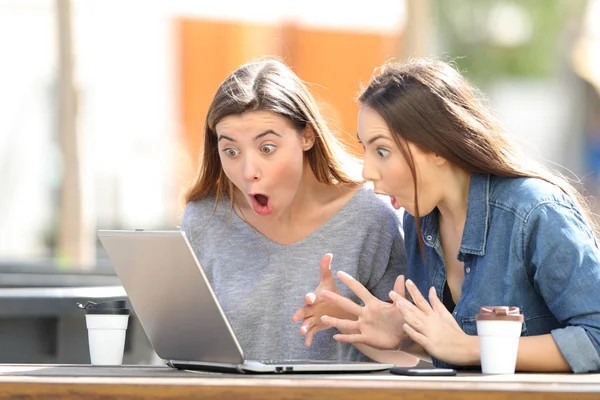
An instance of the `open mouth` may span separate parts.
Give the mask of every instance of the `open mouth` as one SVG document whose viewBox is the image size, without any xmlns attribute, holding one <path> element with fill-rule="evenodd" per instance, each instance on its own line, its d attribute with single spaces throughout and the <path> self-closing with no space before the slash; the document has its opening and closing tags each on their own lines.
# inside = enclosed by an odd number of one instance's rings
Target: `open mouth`
<svg viewBox="0 0 600 400">
<path fill-rule="evenodd" d="M 374 190 L 375 193 L 379 195 L 384 195 L 389 197 L 390 199 L 391 205 L 397 210 L 401 208 L 401 206 L 397 199 L 395 197 L 388 194 L 380 191 Z"/>
<path fill-rule="evenodd" d="M 253 208 L 256 213 L 260 215 L 267 215 L 271 213 L 271 208 L 270 199 L 268 195 L 260 193 L 256 193 L 254 194 L 250 194 L 251 200 L 252 198 Z"/>
</svg>

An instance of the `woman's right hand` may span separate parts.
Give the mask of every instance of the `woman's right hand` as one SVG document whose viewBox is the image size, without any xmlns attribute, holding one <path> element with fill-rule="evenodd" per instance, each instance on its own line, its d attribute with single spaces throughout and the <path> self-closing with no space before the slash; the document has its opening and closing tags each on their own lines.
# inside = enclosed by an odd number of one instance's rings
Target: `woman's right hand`
<svg viewBox="0 0 600 400">
<path fill-rule="evenodd" d="M 363 307 L 340 295 L 327 290 L 322 291 L 322 299 L 335 303 L 338 307 L 355 316 L 357 320 L 340 319 L 323 315 L 321 320 L 325 325 L 336 328 L 342 332 L 333 336 L 336 341 L 351 343 L 362 343 L 378 349 L 389 350 L 398 350 L 406 336 L 403 327 L 405 321 L 395 304 L 382 301 L 374 296 L 359 282 L 345 272 L 339 271 L 336 276 L 364 302 Z M 400 275 L 396 280 L 394 287 L 394 295 L 405 296 L 404 276 Z"/>
</svg>

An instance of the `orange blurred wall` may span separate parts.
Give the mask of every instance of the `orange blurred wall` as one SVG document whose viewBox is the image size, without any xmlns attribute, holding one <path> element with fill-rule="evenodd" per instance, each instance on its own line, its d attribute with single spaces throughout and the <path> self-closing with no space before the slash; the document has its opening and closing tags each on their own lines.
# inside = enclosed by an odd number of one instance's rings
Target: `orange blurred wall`
<svg viewBox="0 0 600 400">
<path fill-rule="evenodd" d="M 332 127 L 348 145 L 360 152 L 356 139 L 356 120 L 357 108 L 356 97 L 362 84 L 367 83 L 375 67 L 396 56 L 400 47 L 400 35 L 320 29 L 290 25 L 274 26 L 195 19 L 182 19 L 177 22 L 177 32 L 179 43 L 180 115 L 185 147 L 194 164 L 195 169 L 202 140 L 204 120 L 213 95 L 221 82 L 234 70 L 242 64 L 263 55 L 275 55 L 281 57 L 303 80 L 307 81 L 312 91 L 323 103 L 322 111 Z"/>
</svg>

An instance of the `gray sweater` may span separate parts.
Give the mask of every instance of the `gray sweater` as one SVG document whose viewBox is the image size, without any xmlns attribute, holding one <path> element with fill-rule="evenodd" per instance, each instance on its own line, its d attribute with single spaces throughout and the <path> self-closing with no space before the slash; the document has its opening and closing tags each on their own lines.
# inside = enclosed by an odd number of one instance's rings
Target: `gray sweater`
<svg viewBox="0 0 600 400">
<path fill-rule="evenodd" d="M 397 275 L 407 273 L 400 217 L 388 202 L 364 186 L 329 220 L 305 238 L 291 245 L 282 245 L 269 240 L 244 221 L 232 210 L 228 200 L 221 202 L 214 210 L 215 198 L 209 198 L 189 203 L 185 209 L 181 226 L 192 246 L 238 339 L 247 359 L 310 359 L 333 360 L 369 360 L 351 345 L 336 342 L 332 337 L 335 332 L 331 329 L 319 332 L 314 336 L 312 346 L 307 348 L 304 344 L 305 337 L 299 333 L 300 323 L 295 324 L 290 320 L 296 309 L 303 306 L 304 295 L 317 287 L 320 281 L 319 262 L 327 252 L 333 253 L 332 272 L 343 270 L 356 278 L 378 298 L 386 300 Z M 343 295 L 359 302 L 358 298 L 336 278 L 340 290 Z"/>
</svg>

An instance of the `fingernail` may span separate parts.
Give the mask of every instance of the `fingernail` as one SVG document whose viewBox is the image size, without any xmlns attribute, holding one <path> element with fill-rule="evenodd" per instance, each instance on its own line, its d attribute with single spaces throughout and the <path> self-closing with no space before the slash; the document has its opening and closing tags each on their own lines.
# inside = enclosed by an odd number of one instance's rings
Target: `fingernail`
<svg viewBox="0 0 600 400">
<path fill-rule="evenodd" d="M 311 303 L 314 303 L 316 299 L 316 295 L 313 293 L 308 293 L 307 296 L 310 299 Z"/>
<path fill-rule="evenodd" d="M 406 281 L 406 285 L 408 285 L 415 286 L 413 282 L 411 282 L 413 281 L 409 279 L 407 280 Z"/>
</svg>

